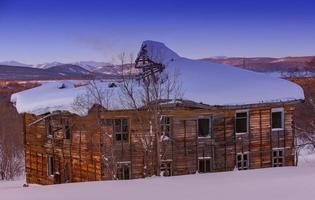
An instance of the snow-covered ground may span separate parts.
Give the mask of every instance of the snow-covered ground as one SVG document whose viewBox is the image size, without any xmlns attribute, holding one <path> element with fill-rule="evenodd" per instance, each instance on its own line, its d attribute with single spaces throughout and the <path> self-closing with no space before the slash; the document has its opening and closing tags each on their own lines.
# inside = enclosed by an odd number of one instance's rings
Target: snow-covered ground
<svg viewBox="0 0 315 200">
<path fill-rule="evenodd" d="M 121 199 L 156 200 L 167 199 L 190 200 L 206 199 L 227 200 L 299 200 L 314 199 L 315 195 L 315 168 L 306 166 L 304 167 L 290 167 L 228 172 L 207 174 L 200 174 L 165 178 L 155 177 L 151 178 L 125 181 L 110 181 L 98 182 L 80 183 L 46 186 L 31 185 L 30 187 L 22 188 L 24 181 L 0 182 L 0 199 L 7 200 L 41 200 L 72 199 L 79 200 L 102 199 L 117 200 Z"/>
</svg>

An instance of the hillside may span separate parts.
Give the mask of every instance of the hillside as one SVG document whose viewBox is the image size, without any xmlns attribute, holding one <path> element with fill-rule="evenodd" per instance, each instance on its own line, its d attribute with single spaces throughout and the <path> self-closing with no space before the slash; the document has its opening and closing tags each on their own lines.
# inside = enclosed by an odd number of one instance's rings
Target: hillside
<svg viewBox="0 0 315 200">
<path fill-rule="evenodd" d="M 304 56 L 302 57 L 286 57 L 282 58 L 262 57 L 245 58 L 237 57 L 213 57 L 201 59 L 202 60 L 221 64 L 225 64 L 234 66 L 255 71 L 262 72 L 286 72 L 291 71 L 302 70 L 303 71 L 307 65 L 314 57 L 312 56 Z M 315 64 L 311 69 L 311 70 L 315 71 Z"/>
<path fill-rule="evenodd" d="M 107 74 L 97 73 L 91 72 L 79 66 L 73 65 L 62 65 L 51 67 L 46 69 L 27 67 L 14 66 L 0 65 L 0 80 L 15 81 L 19 80 L 20 81 L 43 80 L 51 80 L 74 79 L 91 79 L 95 78 L 100 79 L 105 78 L 109 78 L 114 77 Z"/>
</svg>

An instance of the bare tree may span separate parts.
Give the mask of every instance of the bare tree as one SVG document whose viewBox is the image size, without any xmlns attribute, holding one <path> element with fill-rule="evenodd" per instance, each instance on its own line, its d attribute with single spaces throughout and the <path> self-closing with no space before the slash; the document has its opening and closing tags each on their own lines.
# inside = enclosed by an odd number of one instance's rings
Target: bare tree
<svg viewBox="0 0 315 200">
<path fill-rule="evenodd" d="M 113 94 L 113 90 L 112 90 L 110 85 L 106 85 L 106 83 L 94 80 L 89 82 L 85 87 L 86 89 L 86 93 L 78 96 L 75 100 L 73 105 L 73 109 L 80 113 L 84 115 L 90 110 L 92 106 L 95 106 L 96 115 L 95 116 L 95 120 L 93 125 L 99 132 L 101 136 L 101 142 L 107 145 L 103 147 L 103 149 L 98 146 L 100 144 L 94 141 L 92 135 L 90 135 L 91 139 L 91 143 L 90 148 L 99 148 L 102 154 L 103 163 L 105 167 L 110 174 L 110 175 L 113 180 L 117 179 L 116 175 L 117 173 L 117 161 L 114 150 L 114 136 L 112 131 L 108 131 L 104 130 L 102 115 L 105 112 L 111 107 L 111 98 Z"/>
<path fill-rule="evenodd" d="M 308 149 L 311 151 L 315 151 L 315 92 L 314 88 L 315 80 L 313 79 L 303 78 L 305 79 L 299 79 L 298 82 L 303 88 L 304 89 L 305 101 L 303 104 L 299 104 L 296 109 L 296 117 L 295 128 L 296 132 L 295 137 L 297 143 L 296 146 L 297 157 L 297 161 L 298 163 L 298 158 L 299 152 L 303 149 Z"/>
<path fill-rule="evenodd" d="M 172 74 L 164 70 L 164 66 L 160 64 L 150 63 L 146 69 L 142 69 L 137 75 L 133 74 L 135 70 L 130 69 L 136 69 L 136 64 L 133 55 L 129 55 L 129 61 L 126 63 L 127 57 L 124 53 L 119 56 L 120 66 L 120 72 L 121 82 L 120 87 L 122 94 L 123 100 L 129 108 L 132 108 L 136 113 L 136 118 L 140 125 L 138 132 L 135 136 L 137 140 L 141 143 L 144 156 L 144 162 L 143 175 L 148 177 L 148 166 L 150 165 L 151 159 L 155 160 L 155 174 L 160 176 L 161 154 L 160 140 L 164 139 L 165 135 L 161 133 L 161 121 L 164 114 L 164 104 L 171 101 L 182 98 L 181 87 L 179 79 L 178 80 L 179 73 L 175 72 Z M 129 69 L 125 69 L 127 65 Z"/>
<path fill-rule="evenodd" d="M 0 108 L 1 106 L 0 113 L 0 153 L 0 180 L 3 179 L 11 180 L 23 174 L 24 161 L 23 156 L 23 150 L 22 121 L 21 116 L 18 115 L 11 104 L 9 104 L 7 100 L 0 97 Z"/>
</svg>

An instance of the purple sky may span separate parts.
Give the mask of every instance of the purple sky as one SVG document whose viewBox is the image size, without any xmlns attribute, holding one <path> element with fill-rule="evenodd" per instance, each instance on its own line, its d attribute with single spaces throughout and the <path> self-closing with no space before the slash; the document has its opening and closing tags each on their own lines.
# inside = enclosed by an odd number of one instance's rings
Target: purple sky
<svg viewBox="0 0 315 200">
<path fill-rule="evenodd" d="M 315 55 L 315 2 L 310 0 L 295 0 L 291 1 L 277 0 L 268 0 L 260 1 L 252 0 L 234 1 L 230 0 L 212 1 L 195 0 L 191 1 L 139 0 L 135 1 L 111 0 L 106 1 L 91 0 L 0 0 L 0 61 L 13 60 L 32 64 L 52 61 L 69 62 L 83 60 L 90 60 L 111 62 L 121 51 L 136 53 L 143 40 L 155 40 L 163 42 L 182 56 L 193 58 L 199 58 L 213 56 L 240 56 L 244 57 L 263 56 L 270 56 L 277 57 L 295 55 Z"/>
</svg>

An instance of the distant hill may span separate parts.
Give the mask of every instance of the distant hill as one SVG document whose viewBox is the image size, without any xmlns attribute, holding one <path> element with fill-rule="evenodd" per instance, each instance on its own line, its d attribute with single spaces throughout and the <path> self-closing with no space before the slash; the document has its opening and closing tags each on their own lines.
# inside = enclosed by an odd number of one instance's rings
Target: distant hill
<svg viewBox="0 0 315 200">
<path fill-rule="evenodd" d="M 11 66 L 4 65 L 0 65 L 0 80 L 18 80 L 22 81 L 37 80 L 46 80 L 79 79 L 94 79 L 113 78 L 113 75 L 109 75 L 98 73 L 91 72 L 80 67 L 75 65 L 64 65 L 56 66 L 49 68 L 45 69 L 41 69 L 29 67 Z"/>
<path fill-rule="evenodd" d="M 29 65 L 14 61 L 6 61 L 4 62 L 0 62 L 0 80 L 44 80 L 67 79 L 90 79 L 95 78 L 99 79 L 106 78 L 114 78 L 120 71 L 119 66 L 104 62 L 88 61 L 80 61 L 67 64 L 58 62 L 54 62 L 35 65 Z M 288 72 L 301 72 L 306 71 L 306 66 L 308 71 L 315 73 L 315 65 L 310 67 L 306 65 L 315 57 L 310 56 L 296 57 L 286 57 L 282 58 L 262 57 L 247 58 L 235 57 L 226 57 L 222 56 L 220 57 L 212 57 L 201 59 L 208 62 L 224 64 L 230 65 L 254 71 L 267 73 L 271 73 L 275 72 L 281 74 Z M 125 70 L 130 70 L 130 66 L 125 65 Z"/>
<path fill-rule="evenodd" d="M 250 70 L 260 72 L 277 72 L 300 71 L 304 71 L 307 66 L 306 65 L 315 57 L 311 56 L 306 56 L 302 57 L 286 57 L 282 58 L 260 57 L 249 58 L 233 57 L 213 57 L 201 59 L 202 60 L 210 62 L 230 65 Z M 315 71 L 315 66 L 307 70 Z"/>
</svg>

